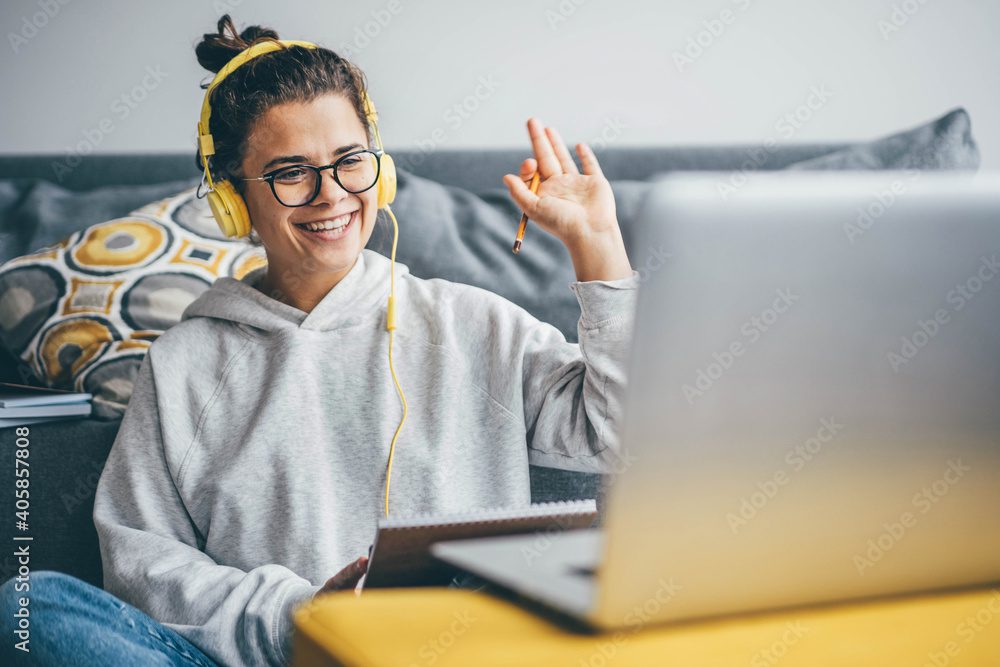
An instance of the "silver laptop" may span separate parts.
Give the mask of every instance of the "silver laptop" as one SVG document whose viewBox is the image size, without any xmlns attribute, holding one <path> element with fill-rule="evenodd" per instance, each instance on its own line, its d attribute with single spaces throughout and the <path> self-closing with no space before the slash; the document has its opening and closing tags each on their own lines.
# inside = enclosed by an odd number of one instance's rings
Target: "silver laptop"
<svg viewBox="0 0 1000 667">
<path fill-rule="evenodd" d="M 620 470 L 611 479 L 603 529 L 437 543 L 434 556 L 597 628 L 608 629 L 810 604 L 1000 582 L 1000 175 L 917 172 L 759 173 L 737 188 L 727 174 L 673 175 L 657 182 L 643 208 L 632 260 L 642 276 L 625 414 Z"/>
</svg>

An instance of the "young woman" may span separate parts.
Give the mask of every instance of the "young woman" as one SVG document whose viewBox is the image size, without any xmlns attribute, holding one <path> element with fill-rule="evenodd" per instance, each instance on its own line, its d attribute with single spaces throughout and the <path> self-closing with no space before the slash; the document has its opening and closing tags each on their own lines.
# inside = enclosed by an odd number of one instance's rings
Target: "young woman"
<svg viewBox="0 0 1000 667">
<path fill-rule="evenodd" d="M 386 301 L 390 286 L 390 260 L 366 248 L 377 220 L 377 160 L 363 102 L 364 77 L 358 69 L 330 50 L 287 46 L 240 65 L 212 91 L 210 126 L 215 144 L 211 175 L 231 182 L 244 198 L 254 232 L 266 251 L 267 265 L 239 279 L 220 278 L 184 311 L 182 321 L 159 337 L 147 354 L 96 493 L 94 517 L 101 544 L 105 591 L 57 572 L 34 573 L 29 594 L 4 585 L 5 653 L 10 656 L 15 597 L 31 596 L 31 664 L 287 664 L 294 608 L 324 591 L 353 587 L 363 572 L 376 521 L 387 505 L 397 514 L 529 504 L 528 463 L 584 471 L 610 471 L 616 465 L 625 365 L 638 279 L 626 256 L 610 186 L 588 146 L 577 144 L 581 174 L 558 133 L 531 118 L 527 125 L 535 156 L 502 179 L 531 221 L 566 243 L 578 280 L 569 285 L 580 302 L 579 344 L 569 344 L 557 329 L 489 291 L 440 280 L 421 280 L 395 265 L 397 323 L 392 369 L 387 357 Z M 238 35 L 228 16 L 195 48 L 200 63 L 214 73 L 257 40 L 278 38 L 274 31 L 252 26 Z M 405 389 L 408 413 L 397 443 L 394 437 L 403 412 L 395 380 Z M 389 497 L 383 495 L 391 442 L 396 444 Z M 542 184 L 534 195 L 524 183 L 538 170 Z"/>
</svg>

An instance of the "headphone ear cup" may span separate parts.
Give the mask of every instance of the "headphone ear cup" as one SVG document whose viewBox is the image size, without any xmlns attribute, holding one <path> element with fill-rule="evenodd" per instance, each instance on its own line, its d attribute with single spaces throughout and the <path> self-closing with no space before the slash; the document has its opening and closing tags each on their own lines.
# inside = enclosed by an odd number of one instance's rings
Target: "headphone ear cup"
<svg viewBox="0 0 1000 667">
<path fill-rule="evenodd" d="M 250 232 L 250 221 L 248 211 L 244 200 L 228 180 L 216 181 L 214 190 L 210 191 L 206 196 L 213 214 L 221 230 L 227 237 L 236 238 L 247 236 Z"/>
<path fill-rule="evenodd" d="M 382 153 L 380 160 L 380 173 L 377 186 L 378 198 L 377 208 L 381 209 L 391 204 L 395 197 L 397 181 L 396 176 L 396 172 L 393 159 L 388 153 Z"/>
</svg>

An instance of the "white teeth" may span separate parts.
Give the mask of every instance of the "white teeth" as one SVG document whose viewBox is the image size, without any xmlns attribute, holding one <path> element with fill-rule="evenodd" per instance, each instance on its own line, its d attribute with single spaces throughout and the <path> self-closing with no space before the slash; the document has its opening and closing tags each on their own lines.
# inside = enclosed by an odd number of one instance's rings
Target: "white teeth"
<svg viewBox="0 0 1000 667">
<path fill-rule="evenodd" d="M 347 225 L 350 221 L 353 212 L 351 213 L 345 214 L 334 219 L 316 223 L 308 223 L 301 225 L 303 227 L 312 231 L 326 231 L 339 229 Z"/>
</svg>

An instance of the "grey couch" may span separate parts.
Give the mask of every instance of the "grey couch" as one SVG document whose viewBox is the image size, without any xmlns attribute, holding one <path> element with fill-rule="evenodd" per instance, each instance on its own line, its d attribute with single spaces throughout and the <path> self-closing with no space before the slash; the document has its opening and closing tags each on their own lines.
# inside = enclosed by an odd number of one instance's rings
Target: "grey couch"
<svg viewBox="0 0 1000 667">
<path fill-rule="evenodd" d="M 566 285 L 574 278 L 568 256 L 557 241 L 530 227 L 522 255 L 514 256 L 509 249 L 518 214 L 501 183 L 502 173 L 515 172 L 526 150 L 392 151 L 400 170 L 400 190 L 393 208 L 402 226 L 398 258 L 420 277 L 441 277 L 486 287 L 522 305 L 538 317 L 557 325 L 570 340 L 576 341 L 577 305 Z M 198 177 L 192 154 L 87 155 L 60 179 L 52 166 L 65 156 L 0 156 L 0 262 L 52 243 L 84 226 L 123 215 L 143 204 L 189 187 Z M 854 144 L 653 148 L 607 148 L 597 155 L 615 191 L 620 219 L 633 266 L 640 267 L 650 253 L 634 246 L 632 224 L 651 176 L 675 170 L 775 170 L 794 165 L 799 168 L 878 168 L 975 169 L 980 161 L 966 113 L 959 109 L 926 125 L 876 141 Z M 94 490 L 121 420 L 88 419 L 30 426 L 32 569 L 58 569 L 100 586 L 102 579 L 97 539 L 91 518 Z M 596 475 L 532 468 L 532 501 L 600 497 L 601 479 Z M 13 429 L 0 429 L 2 447 L 0 513 L 8 518 L 14 515 Z M 31 381 L 6 351 L 0 350 L 0 380 Z M 15 574 L 18 566 L 8 549 L 0 560 L 0 582 Z M 385 242 L 373 239 L 376 249 Z"/>
</svg>

